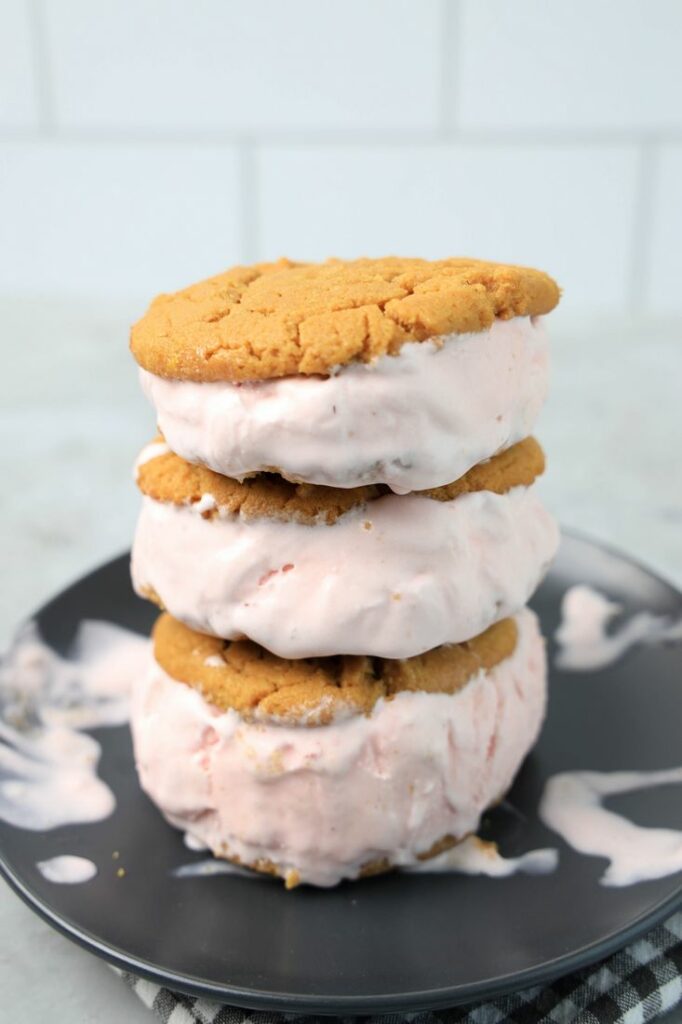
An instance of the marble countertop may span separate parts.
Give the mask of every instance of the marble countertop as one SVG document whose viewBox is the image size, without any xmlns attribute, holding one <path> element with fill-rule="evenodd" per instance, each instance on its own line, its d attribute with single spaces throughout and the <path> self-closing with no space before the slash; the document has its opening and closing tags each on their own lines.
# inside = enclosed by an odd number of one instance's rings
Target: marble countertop
<svg viewBox="0 0 682 1024">
<path fill-rule="evenodd" d="M 3 371 L 0 380 L 0 431 L 4 439 L 5 488 L 0 503 L 0 539 L 5 584 L 0 590 L 0 645 L 5 646 L 19 623 L 43 601 L 71 581 L 129 545 L 138 503 L 130 469 L 136 452 L 154 433 L 154 420 L 139 391 L 134 366 L 127 352 L 127 326 L 140 312 L 143 304 L 0 297 Z M 541 484 L 545 499 L 563 524 L 619 547 L 679 585 L 682 581 L 682 472 L 680 468 L 682 349 L 682 322 L 638 322 L 604 317 L 583 321 L 553 316 L 553 393 L 537 432 L 549 456 L 549 470 Z M 0 988 L 5 1006 L 26 1024 L 50 1019 L 80 1022 L 151 1021 L 151 1016 L 108 967 L 55 934 L 0 883 Z M 682 1012 L 672 1018 L 682 1024 Z"/>
</svg>

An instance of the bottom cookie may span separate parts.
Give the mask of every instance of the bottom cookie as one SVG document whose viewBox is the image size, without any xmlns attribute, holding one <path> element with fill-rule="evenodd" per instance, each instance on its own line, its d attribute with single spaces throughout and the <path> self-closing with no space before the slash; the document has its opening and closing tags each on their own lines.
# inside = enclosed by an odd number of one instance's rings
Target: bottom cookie
<svg viewBox="0 0 682 1024">
<path fill-rule="evenodd" d="M 261 860 L 247 864 L 242 862 L 238 856 L 231 856 L 227 854 L 217 854 L 219 858 L 241 868 L 249 869 L 254 872 L 280 878 L 283 880 L 287 889 L 292 889 L 305 882 L 301 877 L 297 869 L 289 869 L 286 875 L 282 875 L 278 865 L 269 860 Z M 472 834 L 468 834 L 457 838 L 447 835 L 436 841 L 428 851 L 418 855 L 417 862 L 428 861 L 445 853 L 461 843 Z M 386 856 L 363 865 L 354 879 L 360 879 L 385 874 L 396 869 L 399 865 L 392 863 Z M 203 842 L 198 840 L 196 836 L 192 836 L 189 846 L 193 846 L 195 841 L 203 846 Z"/>
<path fill-rule="evenodd" d="M 534 613 L 525 609 L 515 617 L 516 641 L 511 651 L 490 667 L 482 667 L 451 692 L 434 692 L 422 671 L 423 687 L 381 696 L 366 709 L 334 717 L 325 724 L 287 723 L 279 719 L 254 718 L 209 702 L 199 689 L 173 677 L 155 663 L 150 674 L 135 685 L 131 721 L 137 766 L 142 787 L 171 823 L 207 845 L 215 855 L 283 878 L 288 888 L 303 882 L 324 887 L 398 867 L 409 867 L 444 850 L 477 829 L 482 813 L 510 787 L 518 768 L 535 741 L 544 715 L 546 696 L 546 665 L 544 645 Z M 442 674 L 448 649 L 444 649 L 437 668 Z"/>
</svg>

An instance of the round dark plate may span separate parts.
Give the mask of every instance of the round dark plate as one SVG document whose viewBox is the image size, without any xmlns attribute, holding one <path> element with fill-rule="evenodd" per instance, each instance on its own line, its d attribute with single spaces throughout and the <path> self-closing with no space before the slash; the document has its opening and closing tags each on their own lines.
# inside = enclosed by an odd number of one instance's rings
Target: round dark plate
<svg viewBox="0 0 682 1024">
<path fill-rule="evenodd" d="M 180 833 L 168 826 L 137 786 L 127 728 L 96 730 L 103 747 L 101 774 L 117 795 L 117 810 L 107 821 L 35 834 L 0 823 L 0 868 L 22 899 L 64 934 L 118 966 L 176 989 L 248 1007 L 328 1014 L 376 1012 L 440 1007 L 489 997 L 548 980 L 599 959 L 633 939 L 682 904 L 681 875 L 617 889 L 599 885 L 606 861 L 575 854 L 538 822 L 536 811 L 546 777 L 562 769 L 661 769 L 681 764 L 679 723 L 682 718 L 682 646 L 637 648 L 614 666 L 594 674 L 567 674 L 552 668 L 549 713 L 539 744 L 526 762 L 510 794 L 509 804 L 492 813 L 483 828 L 507 856 L 542 846 L 558 846 L 561 856 L 559 869 L 549 876 L 518 876 L 498 880 L 458 875 L 389 875 L 321 891 L 305 887 L 287 893 L 278 881 L 225 876 L 177 879 L 171 869 L 201 856 L 185 850 Z M 574 536 L 565 537 L 559 559 L 533 602 L 549 639 L 557 626 L 560 600 L 568 585 L 588 582 L 631 610 L 682 613 L 682 594 L 621 555 Z M 130 593 L 127 557 L 120 557 L 85 577 L 46 605 L 37 616 L 45 640 L 64 653 L 81 618 L 102 618 L 146 633 L 156 613 Z M 620 797 L 610 803 L 641 824 L 682 828 L 682 802 L 678 788 L 670 786 Z M 93 859 L 100 871 L 91 882 L 71 886 L 51 884 L 38 871 L 35 863 L 63 852 Z M 118 866 L 125 867 L 125 878 L 115 877 Z"/>
</svg>

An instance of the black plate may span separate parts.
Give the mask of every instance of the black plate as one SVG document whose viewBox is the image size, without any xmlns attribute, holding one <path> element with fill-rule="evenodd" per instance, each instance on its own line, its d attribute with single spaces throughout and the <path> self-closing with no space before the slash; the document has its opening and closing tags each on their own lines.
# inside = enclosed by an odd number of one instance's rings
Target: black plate
<svg viewBox="0 0 682 1024">
<path fill-rule="evenodd" d="M 551 979 L 607 955 L 672 912 L 682 903 L 681 875 L 619 889 L 598 885 L 606 861 L 575 854 L 537 821 L 536 809 L 546 776 L 564 769 L 661 769 L 682 763 L 679 723 L 682 718 L 682 647 L 639 647 L 610 669 L 593 674 L 565 674 L 552 669 L 549 715 L 540 742 L 524 766 L 509 798 L 518 814 L 499 808 L 485 825 L 507 856 L 541 846 L 559 846 L 562 855 L 558 872 L 544 877 L 517 876 L 499 880 L 453 875 L 411 876 L 395 874 L 323 891 L 305 887 L 288 893 L 278 881 L 224 876 L 190 879 L 171 878 L 171 869 L 196 857 L 184 848 L 180 834 L 167 825 L 137 787 L 127 728 L 103 729 L 95 733 L 103 746 L 101 773 L 117 795 L 117 812 L 104 822 L 35 833 L 0 824 L 0 869 L 23 899 L 64 934 L 117 965 L 181 991 L 209 996 L 243 1006 L 329 1014 L 434 1008 L 479 999 Z M 560 599 L 568 585 L 586 581 L 633 610 L 682 613 L 682 594 L 622 556 L 575 537 L 567 537 L 558 562 L 533 602 L 549 638 L 557 625 Z M 64 652 L 82 617 L 106 619 L 147 632 L 156 613 L 131 595 L 126 556 L 93 572 L 50 602 L 37 616 L 45 639 Z M 663 787 L 618 798 L 611 804 L 642 824 L 682 828 L 682 801 L 677 787 Z M 72 886 L 51 885 L 36 870 L 35 863 L 63 852 L 92 858 L 100 872 L 91 882 Z M 124 879 L 115 877 L 120 864 L 127 870 Z"/>
</svg>

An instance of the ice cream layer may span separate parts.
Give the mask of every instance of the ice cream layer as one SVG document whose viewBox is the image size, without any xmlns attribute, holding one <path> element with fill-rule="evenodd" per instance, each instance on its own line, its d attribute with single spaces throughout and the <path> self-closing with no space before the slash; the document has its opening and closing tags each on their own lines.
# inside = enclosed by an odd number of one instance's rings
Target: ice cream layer
<svg viewBox="0 0 682 1024">
<path fill-rule="evenodd" d="M 135 686 L 131 720 L 136 760 L 142 786 L 172 824 L 190 833 L 217 854 L 251 865 L 273 865 L 291 885 L 299 881 L 328 887 L 384 860 L 394 866 L 412 865 L 445 836 L 460 838 L 476 829 L 482 812 L 507 791 L 521 762 L 536 739 L 545 709 L 546 673 L 544 646 L 534 614 L 526 609 L 518 615 L 519 640 L 513 654 L 486 674 L 481 671 L 454 695 L 404 692 L 391 699 L 381 699 L 368 716 L 359 715 L 324 726 L 282 726 L 266 722 L 246 722 L 234 711 L 222 711 L 207 703 L 195 689 L 173 680 L 157 666 Z"/>
<path fill-rule="evenodd" d="M 356 653 L 387 658 L 408 658 L 445 643 L 465 641 L 523 607 L 541 580 L 558 546 L 558 528 L 532 488 L 516 487 L 502 495 L 483 490 L 443 502 L 416 495 L 386 495 L 347 512 L 333 523 L 306 524 L 263 518 L 246 519 L 234 514 L 201 515 L 211 504 L 210 494 L 194 505 L 176 505 L 144 496 L 132 553 L 132 578 L 137 593 L 157 598 L 170 614 L 194 629 L 230 640 L 247 637 L 285 659 Z"/>
<path fill-rule="evenodd" d="M 529 435 L 546 397 L 548 378 L 548 345 L 542 318 L 521 317 L 506 321 L 496 320 L 488 330 L 473 334 L 453 334 L 420 343 L 406 343 L 395 356 L 382 356 L 373 363 L 351 363 L 329 377 L 295 376 L 245 383 L 216 382 L 204 383 L 164 379 L 141 369 L 142 387 L 155 408 L 159 425 L 171 449 L 189 461 L 203 464 L 236 480 L 258 471 L 274 469 L 290 479 L 346 488 L 373 483 L 385 483 L 398 493 L 441 486 L 465 474 L 471 467 Z"/>
</svg>

